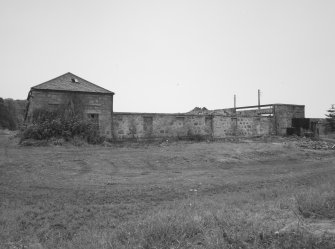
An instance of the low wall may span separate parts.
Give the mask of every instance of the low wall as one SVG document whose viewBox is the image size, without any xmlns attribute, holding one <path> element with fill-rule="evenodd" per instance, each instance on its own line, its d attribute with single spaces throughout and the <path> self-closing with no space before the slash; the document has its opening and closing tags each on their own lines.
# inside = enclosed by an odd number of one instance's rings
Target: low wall
<svg viewBox="0 0 335 249">
<path fill-rule="evenodd" d="M 230 117 L 215 115 L 213 118 L 214 127 L 213 125 L 213 138 L 222 138 L 232 136 L 236 136 L 247 137 L 263 135 L 270 135 L 274 133 L 273 126 L 273 117 L 260 117 L 262 116 L 254 117 L 242 117 L 240 116 L 236 117 L 232 116 Z"/>
<path fill-rule="evenodd" d="M 242 136 L 246 137 L 262 135 L 268 135 L 273 134 L 273 117 L 249 117 L 217 115 L 204 115 L 182 114 L 169 114 L 147 113 L 114 113 L 112 120 L 112 132 L 114 140 L 143 139 L 149 139 L 175 137 L 184 138 L 198 136 L 212 138 L 223 138 L 233 136 Z"/>
</svg>

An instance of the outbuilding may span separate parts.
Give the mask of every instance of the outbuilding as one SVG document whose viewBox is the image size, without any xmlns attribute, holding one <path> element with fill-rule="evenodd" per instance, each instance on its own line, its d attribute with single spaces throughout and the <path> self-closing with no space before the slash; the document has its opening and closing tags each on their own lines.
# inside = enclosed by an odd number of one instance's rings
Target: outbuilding
<svg viewBox="0 0 335 249">
<path fill-rule="evenodd" d="M 60 76 L 40 84 L 32 87 L 28 95 L 28 102 L 26 116 L 26 122 L 32 122 L 34 113 L 38 110 L 46 110 L 51 111 L 59 109 L 62 105 L 76 107 L 83 115 L 83 117 L 89 119 L 97 124 L 100 131 L 100 135 L 108 137 L 111 137 L 112 130 L 113 98 L 114 93 L 75 75 L 69 72 Z"/>
</svg>

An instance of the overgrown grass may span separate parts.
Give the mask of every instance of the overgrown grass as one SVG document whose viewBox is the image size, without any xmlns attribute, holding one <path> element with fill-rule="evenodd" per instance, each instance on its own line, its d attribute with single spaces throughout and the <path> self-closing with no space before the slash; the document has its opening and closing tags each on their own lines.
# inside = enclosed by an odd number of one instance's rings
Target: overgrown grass
<svg viewBox="0 0 335 249">
<path fill-rule="evenodd" d="M 303 217 L 308 218 L 314 218 L 331 219 L 335 218 L 335 188 L 334 184 L 327 183 L 329 184 L 324 184 L 316 188 L 311 188 L 308 190 L 300 192 L 296 196 L 297 208 L 299 212 Z"/>
<path fill-rule="evenodd" d="M 333 194 L 334 178 L 333 155 L 323 151 L 305 153 L 293 147 L 288 148 L 284 145 L 267 143 L 184 143 L 179 142 L 164 146 L 151 145 L 131 147 L 126 146 L 109 148 L 98 146 L 76 147 L 72 146 L 58 147 L 29 148 L 12 145 L 0 150 L 0 206 L 0 248 L 79 249 L 111 248 L 122 249 L 139 248 L 143 249 L 156 248 L 206 248 L 213 249 L 224 248 L 261 249 L 294 248 L 298 249 L 307 248 L 335 248 L 334 235 L 314 235 L 298 226 L 287 226 L 297 221 L 296 208 L 313 201 L 319 203 L 315 196 L 329 200 Z M 329 155 L 322 161 L 320 155 Z M 329 207 L 328 203 L 320 206 Z"/>
<path fill-rule="evenodd" d="M 121 224 L 115 229 L 111 229 L 103 232 L 91 230 L 82 231 L 70 241 L 66 241 L 60 246 L 63 248 L 76 248 L 80 249 L 97 248 L 134 249 L 132 248 L 148 249 L 159 248 L 163 249 L 178 248 L 196 248 L 217 249 L 221 248 L 252 249 L 281 249 L 288 248 L 292 249 L 315 248 L 331 249 L 335 248 L 335 236 L 329 236 L 318 237 L 300 230 L 277 234 L 274 227 L 269 229 L 270 221 L 260 221 L 247 215 L 239 210 L 230 209 L 226 206 L 219 209 L 212 209 L 205 204 L 197 203 L 195 207 L 190 206 L 185 204 L 176 206 L 172 209 L 163 209 L 154 214 L 145 216 L 138 219 Z"/>
<path fill-rule="evenodd" d="M 297 228 L 278 234 L 278 225 L 270 218 L 274 215 L 268 214 L 274 206 L 263 207 L 256 214 L 251 207 L 258 209 L 253 202 L 249 201 L 250 207 L 238 207 L 242 202 L 230 204 L 225 204 L 223 200 L 200 199 L 196 196 L 191 196 L 186 200 L 155 208 L 149 212 L 125 222 L 108 224 L 104 220 L 111 218 L 108 216 L 96 218 L 88 225 L 87 218 L 97 216 L 96 210 L 84 207 L 54 204 L 40 202 L 33 206 L 14 210 L 2 208 L 6 213 L 1 213 L 0 226 L 0 233 L 3 237 L 4 241 L 10 239 L 11 243 L 0 244 L 0 248 L 23 248 L 28 245 L 38 248 L 95 249 L 131 249 L 135 248 L 144 249 L 196 248 L 217 249 L 221 248 L 246 249 L 301 249 L 306 248 L 331 249 L 335 248 L 335 237 L 329 235 L 317 236 Z M 264 191 L 253 194 L 259 201 Z M 281 210 L 273 210 L 277 213 Z"/>
<path fill-rule="evenodd" d="M 65 109 L 61 109 L 56 111 L 36 110 L 34 116 L 33 122 L 23 127 L 20 134 L 21 140 L 21 144 L 34 145 L 34 142 L 27 143 L 23 142 L 29 140 L 38 140 L 63 139 L 67 141 L 72 140 L 75 144 L 78 140 L 83 140 L 89 143 L 94 144 L 101 143 L 103 140 L 99 133 L 99 129 L 97 125 L 83 118 L 82 114 L 73 112 L 69 112 Z"/>
</svg>

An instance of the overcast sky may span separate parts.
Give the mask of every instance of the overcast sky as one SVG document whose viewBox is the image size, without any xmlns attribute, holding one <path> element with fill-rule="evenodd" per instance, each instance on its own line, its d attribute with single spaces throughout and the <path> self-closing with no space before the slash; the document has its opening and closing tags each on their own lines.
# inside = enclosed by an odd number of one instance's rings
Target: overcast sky
<svg viewBox="0 0 335 249">
<path fill-rule="evenodd" d="M 237 106 L 257 105 L 257 88 L 262 90 L 261 104 L 281 103 L 306 105 L 306 117 L 323 117 L 330 105 L 335 103 L 335 0 L 329 0 L 179 0 L 13 0 L 0 0 L 0 96 L 6 98 L 25 99 L 31 87 L 67 72 L 71 72 L 116 93 L 114 100 L 114 111 L 143 112 L 186 112 L 197 106 L 212 109 L 233 107 L 233 95 L 237 94 Z"/>
</svg>

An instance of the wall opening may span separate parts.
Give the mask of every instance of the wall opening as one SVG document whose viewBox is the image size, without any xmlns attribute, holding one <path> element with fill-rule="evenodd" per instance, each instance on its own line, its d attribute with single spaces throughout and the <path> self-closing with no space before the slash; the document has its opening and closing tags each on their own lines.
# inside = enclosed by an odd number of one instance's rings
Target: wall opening
<svg viewBox="0 0 335 249">
<path fill-rule="evenodd" d="M 213 131 L 213 118 L 211 117 L 205 117 L 205 129 L 206 135 L 212 135 Z"/>
<path fill-rule="evenodd" d="M 99 128 L 99 114 L 95 113 L 89 113 L 88 115 L 87 113 L 88 120 L 98 128 Z"/>
<path fill-rule="evenodd" d="M 143 117 L 143 126 L 144 136 L 146 137 L 150 137 L 152 135 L 153 129 L 153 117 Z"/>
</svg>

